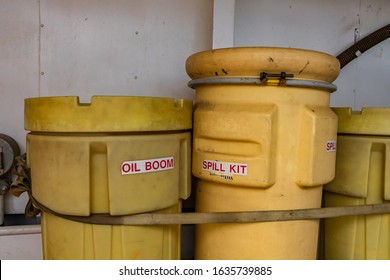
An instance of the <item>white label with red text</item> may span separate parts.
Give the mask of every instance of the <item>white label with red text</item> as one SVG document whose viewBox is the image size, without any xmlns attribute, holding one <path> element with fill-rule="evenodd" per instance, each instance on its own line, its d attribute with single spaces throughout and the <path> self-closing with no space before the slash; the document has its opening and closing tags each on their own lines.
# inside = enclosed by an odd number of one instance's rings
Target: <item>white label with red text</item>
<svg viewBox="0 0 390 280">
<path fill-rule="evenodd" d="M 203 170 L 208 171 L 211 173 L 217 174 L 228 175 L 237 175 L 246 176 L 247 174 L 247 169 L 248 165 L 245 163 L 238 163 L 224 162 L 212 160 L 203 160 L 202 167 Z"/>
<path fill-rule="evenodd" d="M 172 157 L 166 157 L 164 158 L 159 158 L 142 160 L 130 161 L 126 161 L 122 163 L 121 168 L 121 175 L 136 174 L 154 172 L 169 170 L 174 168 L 174 158 Z"/>
<path fill-rule="evenodd" d="M 335 140 L 329 140 L 328 142 L 327 140 L 326 147 L 326 152 L 334 152 L 336 151 L 337 143 Z"/>
</svg>

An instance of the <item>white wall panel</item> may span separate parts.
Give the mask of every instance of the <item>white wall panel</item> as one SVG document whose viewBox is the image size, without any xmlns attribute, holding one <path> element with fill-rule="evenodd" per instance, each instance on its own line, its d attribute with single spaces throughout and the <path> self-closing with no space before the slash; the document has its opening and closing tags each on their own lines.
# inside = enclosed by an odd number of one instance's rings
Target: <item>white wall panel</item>
<svg viewBox="0 0 390 280">
<path fill-rule="evenodd" d="M 129 95 L 177 97 L 192 99 L 194 92 L 186 86 L 189 79 L 185 71 L 185 61 L 192 53 L 211 48 L 212 40 L 212 1 L 174 0 L 120 0 L 106 1 L 88 0 L 84 1 L 72 0 L 43 0 L 41 4 L 41 70 L 41 96 L 66 95 L 79 95 L 83 101 L 88 101 L 92 95 Z"/>
<path fill-rule="evenodd" d="M 345 1 L 331 0 L 326 1 L 320 0 L 265 1 L 264 0 L 236 0 L 235 36 L 235 46 L 259 45 L 314 49 L 320 51 L 336 53 L 342 50 L 344 46 L 339 43 L 340 41 L 345 43 L 349 42 L 357 23 L 358 4 L 359 0 L 349 0 Z"/>
<path fill-rule="evenodd" d="M 28 97 L 35 97 L 39 95 L 39 1 L 33 0 L 1 0 L 0 5 L 0 133 L 6 134 L 15 139 L 21 149 L 22 154 L 25 152 L 25 144 L 26 132 L 24 129 L 24 99 Z M 6 195 L 5 200 L 5 213 L 23 213 L 27 200 L 26 194 L 20 198 L 16 198 L 10 195 Z"/>
<path fill-rule="evenodd" d="M 0 133 L 6 134 L 15 139 L 24 151 L 25 143 L 24 118 L 23 112 L 24 106 L 24 98 L 34 96 L 38 96 L 39 92 L 38 82 L 39 80 L 38 72 L 39 46 L 39 5 L 38 1 L 26 0 L 1 0 L 0 5 Z"/>
<path fill-rule="evenodd" d="M 234 43 L 234 26 L 235 4 L 235 0 L 214 0 L 213 25 L 213 48 L 220 48 L 233 47 Z"/>
<path fill-rule="evenodd" d="M 60 0 L 0 0 L 0 131 L 14 138 L 25 153 L 24 99 L 30 97 L 64 95 L 79 95 L 82 101 L 89 101 L 91 95 L 142 95 L 193 98 L 194 92 L 187 87 L 188 77 L 185 71 L 185 59 L 194 52 L 211 48 L 212 44 L 212 22 L 213 2 L 208 0 Z M 23 213 L 27 198 L 25 194 L 20 198 L 6 195 L 6 213 Z"/>
<path fill-rule="evenodd" d="M 234 42 L 234 46 L 274 46 L 310 49 L 329 53 L 336 56 L 354 43 L 356 28 L 360 33 L 360 39 L 381 27 L 390 23 L 390 1 L 384 0 L 331 0 L 327 1 L 316 0 L 267 1 L 263 0 L 236 0 Z M 390 107 L 390 83 L 389 74 L 390 39 L 380 44 L 371 49 L 342 69 L 339 78 L 334 82 L 338 87 L 338 91 L 331 96 L 331 105 L 352 107 L 357 110 L 363 107 Z"/>
<path fill-rule="evenodd" d="M 370 49 L 358 58 L 353 61 L 349 67 L 344 69 L 342 75 L 347 75 L 354 67 L 356 72 L 356 95 L 354 107 L 358 108 L 363 107 L 390 107 L 390 39 L 387 40 Z M 386 0 L 378 0 L 374 1 L 366 0 L 362 0 L 360 7 L 360 34 L 361 38 L 385 25 L 390 24 L 390 1 Z"/>
</svg>

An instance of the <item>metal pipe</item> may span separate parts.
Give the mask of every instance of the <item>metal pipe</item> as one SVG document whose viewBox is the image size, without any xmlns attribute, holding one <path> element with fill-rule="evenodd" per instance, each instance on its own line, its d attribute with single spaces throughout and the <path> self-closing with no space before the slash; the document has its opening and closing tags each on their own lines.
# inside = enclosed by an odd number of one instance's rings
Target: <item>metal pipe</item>
<svg viewBox="0 0 390 280">
<path fill-rule="evenodd" d="M 354 44 L 350 47 L 337 56 L 337 58 L 340 62 L 341 69 L 354 59 L 359 56 L 366 51 L 379 43 L 390 37 L 390 24 L 389 24 L 371 33 L 359 41 Z"/>
<path fill-rule="evenodd" d="M 7 181 L 3 179 L 0 179 L 0 225 L 3 225 L 4 221 L 5 208 L 4 203 L 4 196 L 7 191 L 9 187 L 9 185 Z"/>
<path fill-rule="evenodd" d="M 33 234 L 40 234 L 41 232 L 41 225 L 20 225 L 18 226 L 6 226 L 0 227 L 0 236 L 20 235 Z"/>
<path fill-rule="evenodd" d="M 3 225 L 4 221 L 4 212 L 5 208 L 4 205 L 4 195 L 0 195 L 0 225 Z"/>
</svg>

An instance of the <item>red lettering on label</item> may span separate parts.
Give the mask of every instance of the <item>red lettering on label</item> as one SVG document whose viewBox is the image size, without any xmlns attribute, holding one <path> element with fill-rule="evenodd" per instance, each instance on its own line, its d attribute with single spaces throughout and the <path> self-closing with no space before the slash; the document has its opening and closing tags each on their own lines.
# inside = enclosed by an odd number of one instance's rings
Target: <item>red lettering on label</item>
<svg viewBox="0 0 390 280">
<path fill-rule="evenodd" d="M 326 151 L 328 152 L 332 152 L 336 151 L 336 141 L 328 141 L 326 145 Z"/>
<path fill-rule="evenodd" d="M 165 158 L 149 159 L 145 160 L 129 161 L 123 162 L 121 168 L 122 175 L 131 174 L 135 174 L 151 172 L 162 171 L 172 169 L 174 168 L 174 158 L 172 157 L 167 157 Z"/>
<path fill-rule="evenodd" d="M 150 170 L 154 170 L 167 169 L 173 168 L 174 164 L 174 162 L 173 158 L 171 159 L 166 159 L 150 161 L 146 161 L 145 164 L 145 170 L 149 171 Z"/>
<path fill-rule="evenodd" d="M 122 171 L 126 173 L 131 172 L 137 172 L 141 170 L 137 167 L 137 163 L 126 163 L 122 165 Z"/>
<path fill-rule="evenodd" d="M 242 170 L 241 174 L 246 174 L 246 171 L 247 165 L 241 165 L 240 168 L 241 166 Z"/>
<path fill-rule="evenodd" d="M 220 170 L 219 168 L 219 171 L 225 172 L 226 171 L 223 167 L 223 165 L 221 162 L 219 165 Z"/>
<path fill-rule="evenodd" d="M 224 162 L 209 160 L 204 160 L 202 163 L 202 169 L 220 174 L 231 175 L 237 174 L 238 175 L 242 175 L 246 176 L 247 174 L 247 164 L 241 163 L 240 164 L 236 163 Z"/>
<path fill-rule="evenodd" d="M 206 170 L 217 171 L 224 171 L 222 165 L 222 164 L 216 162 L 208 161 L 203 161 L 203 165 L 202 163 L 204 169 Z"/>
<path fill-rule="evenodd" d="M 122 165 L 122 172 L 125 172 L 126 173 L 130 171 L 131 169 L 130 164 L 126 163 Z"/>
<path fill-rule="evenodd" d="M 235 164 L 230 164 L 229 168 L 229 172 L 232 174 L 246 175 L 246 171 L 247 165 Z"/>
<path fill-rule="evenodd" d="M 152 169 L 151 163 L 152 162 L 149 161 L 145 162 L 145 170 L 149 171 L 150 170 Z"/>
</svg>

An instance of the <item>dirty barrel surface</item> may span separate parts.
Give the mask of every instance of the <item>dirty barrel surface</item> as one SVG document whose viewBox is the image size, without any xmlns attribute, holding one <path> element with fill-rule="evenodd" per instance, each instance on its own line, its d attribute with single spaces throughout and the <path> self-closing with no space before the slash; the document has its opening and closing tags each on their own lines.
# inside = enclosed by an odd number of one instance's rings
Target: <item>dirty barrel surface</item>
<svg viewBox="0 0 390 280">
<path fill-rule="evenodd" d="M 211 50 L 194 54 L 187 59 L 186 68 L 190 79 L 189 86 L 195 89 L 195 108 L 194 112 L 192 173 L 196 178 L 196 212 L 225 212 L 321 208 L 322 186 L 334 179 L 335 171 L 337 128 L 337 117 L 329 107 L 330 95 L 337 88 L 331 83 L 337 78 L 340 68 L 338 60 L 331 55 L 309 50 L 284 48 L 249 47 Z M 316 259 L 319 227 L 319 220 L 253 223 L 201 224 L 196 226 L 195 259 Z"/>
<path fill-rule="evenodd" d="M 373 204 L 390 203 L 390 183 L 387 175 L 390 171 L 389 154 L 390 148 L 390 130 L 389 126 L 390 108 L 364 108 L 360 111 L 354 111 L 350 108 L 333 108 L 339 119 L 338 136 L 338 151 L 336 159 L 336 175 L 334 180 L 324 186 L 324 203 L 326 207 L 351 206 Z M 326 219 L 324 223 L 324 258 L 330 260 L 334 259 L 349 260 L 390 260 L 390 214 L 379 214 L 377 215 L 359 215 Z"/>
<path fill-rule="evenodd" d="M 181 201 L 190 195 L 191 172 L 190 168 L 192 113 L 192 101 L 182 99 L 122 96 L 94 96 L 89 104 L 80 103 L 78 97 L 71 96 L 55 97 L 30 98 L 25 100 L 25 129 L 30 131 L 27 135 L 27 158 L 31 172 L 32 190 L 34 198 L 46 208 L 42 213 L 43 254 L 45 259 L 180 259 L 180 225 L 127 226 L 110 224 L 110 217 L 141 213 L 181 213 Z M 94 224 L 87 222 L 76 222 L 66 216 L 87 217 L 94 215 L 106 215 L 107 224 Z"/>
</svg>

